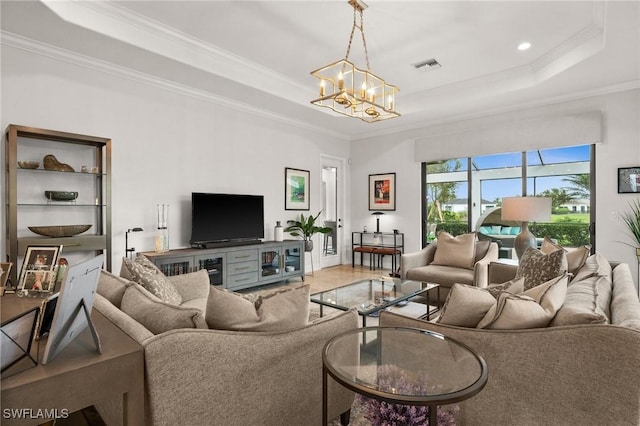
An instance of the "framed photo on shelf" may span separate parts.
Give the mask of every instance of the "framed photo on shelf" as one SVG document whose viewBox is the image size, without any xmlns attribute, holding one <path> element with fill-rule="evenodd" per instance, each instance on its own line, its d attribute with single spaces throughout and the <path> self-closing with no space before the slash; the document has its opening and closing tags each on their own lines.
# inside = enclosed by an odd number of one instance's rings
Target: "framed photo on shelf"
<svg viewBox="0 0 640 426">
<path fill-rule="evenodd" d="M 62 250 L 62 246 L 28 246 L 25 255 L 19 279 L 18 289 L 17 287 L 18 294 L 45 293 L 51 293 L 54 289 L 57 272 L 55 268 L 58 262 L 58 258 Z"/>
<path fill-rule="evenodd" d="M 369 175 L 369 211 L 396 211 L 396 173 L 386 173 L 384 174 L 373 174 Z"/>
<path fill-rule="evenodd" d="M 4 293 L 5 289 L 7 285 L 10 269 L 11 270 L 13 263 L 9 262 L 5 263 L 3 261 L 0 265 L 0 296 L 5 294 Z"/>
<path fill-rule="evenodd" d="M 306 170 L 295 169 L 291 168 L 285 168 L 285 210 L 310 210 L 310 182 L 310 172 Z"/>
<path fill-rule="evenodd" d="M 636 167 L 618 168 L 618 193 L 640 193 L 640 166 Z"/>
</svg>

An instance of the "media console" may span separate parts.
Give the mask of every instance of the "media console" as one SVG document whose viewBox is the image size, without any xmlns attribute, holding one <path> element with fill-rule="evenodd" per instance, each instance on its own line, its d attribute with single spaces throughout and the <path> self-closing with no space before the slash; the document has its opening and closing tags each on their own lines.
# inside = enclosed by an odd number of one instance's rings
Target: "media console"
<svg viewBox="0 0 640 426">
<path fill-rule="evenodd" d="M 212 285 L 220 285 L 224 288 L 231 290 L 245 289 L 284 280 L 289 278 L 300 277 L 304 280 L 304 243 L 300 240 L 286 240 L 281 242 L 265 241 L 258 244 L 209 248 L 188 248 L 172 250 L 164 253 L 148 252 L 142 253 L 160 269 L 165 275 L 170 276 L 206 269 L 209 274 L 209 278 Z"/>
</svg>

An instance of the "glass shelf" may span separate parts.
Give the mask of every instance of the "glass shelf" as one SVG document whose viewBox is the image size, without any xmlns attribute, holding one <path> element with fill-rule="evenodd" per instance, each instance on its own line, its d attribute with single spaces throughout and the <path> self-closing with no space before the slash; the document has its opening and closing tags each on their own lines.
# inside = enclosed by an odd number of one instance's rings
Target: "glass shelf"
<svg viewBox="0 0 640 426">
<path fill-rule="evenodd" d="M 85 172 L 77 171 L 71 172 L 67 171 L 47 170 L 42 168 L 34 169 L 18 168 L 16 170 L 20 173 L 54 173 L 58 174 L 77 175 L 83 175 L 97 177 L 102 177 L 107 175 L 104 173 L 99 173 Z"/>
</svg>

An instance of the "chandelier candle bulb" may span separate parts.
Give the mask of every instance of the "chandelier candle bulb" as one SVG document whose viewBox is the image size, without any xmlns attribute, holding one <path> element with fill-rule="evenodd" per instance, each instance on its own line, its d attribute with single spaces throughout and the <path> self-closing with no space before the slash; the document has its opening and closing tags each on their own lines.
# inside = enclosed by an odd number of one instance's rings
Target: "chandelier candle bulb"
<svg viewBox="0 0 640 426">
<path fill-rule="evenodd" d="M 320 97 L 324 97 L 325 95 L 325 82 L 326 81 L 322 80 L 320 82 Z"/>
<path fill-rule="evenodd" d="M 338 76 L 338 84 L 339 90 L 343 90 L 344 88 L 344 77 L 342 72 L 340 72 Z"/>
</svg>

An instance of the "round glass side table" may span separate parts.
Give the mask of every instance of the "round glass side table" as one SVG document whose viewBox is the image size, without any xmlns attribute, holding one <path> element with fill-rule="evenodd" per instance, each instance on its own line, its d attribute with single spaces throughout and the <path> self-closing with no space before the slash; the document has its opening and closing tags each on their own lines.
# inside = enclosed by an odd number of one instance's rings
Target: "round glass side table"
<svg viewBox="0 0 640 426">
<path fill-rule="evenodd" d="M 438 333 L 413 328 L 369 327 L 351 330 L 335 337 L 326 344 L 323 351 L 323 424 L 327 425 L 327 384 L 329 376 L 345 387 L 363 396 L 390 403 L 414 406 L 429 406 L 429 426 L 437 424 L 437 405 L 451 404 L 470 398 L 482 390 L 487 381 L 488 373 L 485 361 L 471 349 L 462 343 Z"/>
</svg>

